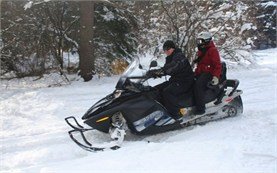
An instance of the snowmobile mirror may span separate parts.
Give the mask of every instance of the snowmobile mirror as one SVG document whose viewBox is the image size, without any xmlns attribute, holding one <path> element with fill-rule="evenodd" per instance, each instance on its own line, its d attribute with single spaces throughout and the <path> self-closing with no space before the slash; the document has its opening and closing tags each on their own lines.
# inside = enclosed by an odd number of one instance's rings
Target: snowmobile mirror
<svg viewBox="0 0 277 173">
<path fill-rule="evenodd" d="M 150 68 L 153 67 L 157 67 L 158 63 L 157 65 L 157 61 L 153 60 L 152 62 L 151 60 L 150 67 Z"/>
</svg>

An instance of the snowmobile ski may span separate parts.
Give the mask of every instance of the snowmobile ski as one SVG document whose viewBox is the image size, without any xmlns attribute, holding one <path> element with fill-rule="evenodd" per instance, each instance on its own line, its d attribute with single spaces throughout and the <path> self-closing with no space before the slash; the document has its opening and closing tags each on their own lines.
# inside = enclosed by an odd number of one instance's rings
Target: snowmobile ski
<svg viewBox="0 0 277 173">
<path fill-rule="evenodd" d="M 123 142 L 125 134 L 125 130 L 121 129 L 117 127 L 113 128 L 110 129 L 110 134 L 113 141 L 110 142 L 105 145 L 95 145 L 88 140 L 84 133 L 87 132 L 91 132 L 95 130 L 96 129 L 90 128 L 85 128 L 81 125 L 78 122 L 75 117 L 72 116 L 70 117 L 65 118 L 65 120 L 69 126 L 73 128 L 73 130 L 68 131 L 68 133 L 71 139 L 80 147 L 85 150 L 93 152 L 98 151 L 102 151 L 108 149 L 116 150 L 117 149 L 121 147 L 121 145 Z M 78 133 L 80 137 L 81 135 L 82 142 L 75 137 Z M 75 124 L 75 125 L 70 122 L 70 119 L 72 119 Z"/>
</svg>

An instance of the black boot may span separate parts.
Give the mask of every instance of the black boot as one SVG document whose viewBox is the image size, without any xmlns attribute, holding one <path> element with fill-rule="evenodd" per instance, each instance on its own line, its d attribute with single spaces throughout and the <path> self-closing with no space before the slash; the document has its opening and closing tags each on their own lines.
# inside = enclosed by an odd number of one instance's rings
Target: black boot
<svg viewBox="0 0 277 173">
<path fill-rule="evenodd" d="M 179 114 L 176 114 L 172 115 L 172 118 L 176 120 L 180 120 L 184 117 L 183 116 Z"/>
<path fill-rule="evenodd" d="M 201 115 L 205 114 L 205 109 L 195 109 L 194 114 L 195 115 Z"/>
</svg>

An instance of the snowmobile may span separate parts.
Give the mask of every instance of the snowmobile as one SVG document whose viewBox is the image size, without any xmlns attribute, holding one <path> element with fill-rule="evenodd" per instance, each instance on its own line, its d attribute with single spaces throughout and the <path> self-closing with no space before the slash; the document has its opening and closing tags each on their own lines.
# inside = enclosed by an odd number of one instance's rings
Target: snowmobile
<svg viewBox="0 0 277 173">
<path fill-rule="evenodd" d="M 117 149 L 121 147 L 127 130 L 134 134 L 141 135 L 150 135 L 178 129 L 198 124 L 204 124 L 210 121 L 213 121 L 229 117 L 233 117 L 243 112 L 243 106 L 241 97 L 242 91 L 237 89 L 240 81 L 236 80 L 226 79 L 226 64 L 222 63 L 223 70 L 220 84 L 216 87 L 208 87 L 205 95 L 206 111 L 204 115 L 193 115 L 195 107 L 194 106 L 193 92 L 189 92 L 182 95 L 178 96 L 179 103 L 177 105 L 180 111 L 181 118 L 175 119 L 169 114 L 166 108 L 158 101 L 159 93 L 155 88 L 148 85 L 146 81 L 152 78 L 147 72 L 135 76 L 133 72 L 142 69 L 139 60 L 134 60 L 129 66 L 120 78 L 113 92 L 97 102 L 83 115 L 82 119 L 87 128 L 80 124 L 74 116 L 65 118 L 66 123 L 73 129 L 68 131 L 70 138 L 80 147 L 88 151 L 96 151 L 108 149 Z M 111 141 L 105 145 L 96 145 L 87 138 L 87 132 L 95 130 L 110 134 Z M 157 61 L 151 61 L 149 69 L 157 67 Z"/>
</svg>

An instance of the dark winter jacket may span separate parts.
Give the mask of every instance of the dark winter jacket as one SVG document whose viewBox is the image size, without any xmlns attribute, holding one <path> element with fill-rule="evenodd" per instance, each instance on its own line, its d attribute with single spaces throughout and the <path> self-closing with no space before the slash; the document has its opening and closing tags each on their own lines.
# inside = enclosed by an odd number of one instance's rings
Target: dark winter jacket
<svg viewBox="0 0 277 173">
<path fill-rule="evenodd" d="M 206 47 L 205 50 L 199 50 L 198 52 L 199 62 L 197 63 L 197 67 L 195 71 L 195 75 L 198 75 L 202 73 L 209 73 L 213 76 L 215 76 L 219 78 L 221 73 L 221 63 L 219 53 L 212 40 Z"/>
<path fill-rule="evenodd" d="M 194 75 L 190 64 L 188 60 L 178 47 L 176 48 L 173 53 L 169 56 L 166 57 L 166 62 L 163 68 L 162 68 L 166 75 L 170 75 L 172 77 L 168 80 L 171 81 L 177 81 L 186 84 L 190 84 L 192 83 L 194 79 Z"/>
</svg>

